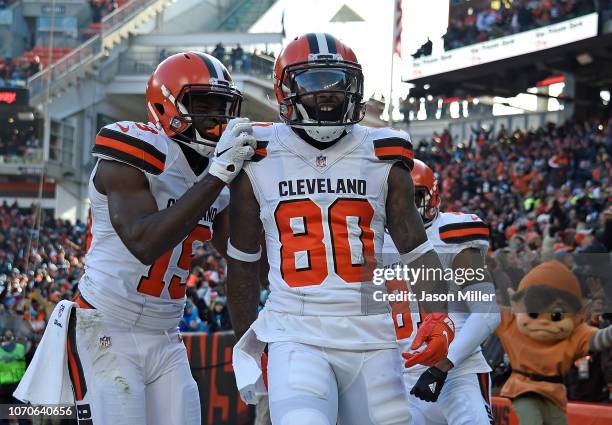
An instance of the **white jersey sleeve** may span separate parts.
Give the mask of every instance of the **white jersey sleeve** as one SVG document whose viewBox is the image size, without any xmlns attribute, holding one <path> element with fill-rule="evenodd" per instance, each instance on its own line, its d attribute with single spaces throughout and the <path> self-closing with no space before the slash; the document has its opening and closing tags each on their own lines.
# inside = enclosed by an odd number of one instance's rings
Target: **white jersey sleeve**
<svg viewBox="0 0 612 425">
<path fill-rule="evenodd" d="M 102 159 L 119 161 L 137 168 L 148 174 L 157 175 L 161 174 L 165 169 L 168 152 L 168 138 L 151 124 L 147 124 L 128 121 L 122 121 L 105 126 L 97 134 L 92 152 L 94 157 Z"/>
<path fill-rule="evenodd" d="M 479 250 L 483 256 L 487 253 L 489 246 L 489 237 L 490 233 L 488 225 L 475 214 L 470 214 L 447 212 L 439 214 L 427 229 L 427 233 L 428 239 L 432 241 L 444 268 L 452 267 L 455 256 L 467 248 L 474 248 Z"/>
<path fill-rule="evenodd" d="M 375 128 L 371 129 L 370 134 L 374 148 L 374 154 L 379 160 L 388 161 L 399 162 L 412 171 L 414 156 L 412 143 L 409 134 L 405 131 L 398 129 L 385 127 L 383 128 Z"/>
</svg>

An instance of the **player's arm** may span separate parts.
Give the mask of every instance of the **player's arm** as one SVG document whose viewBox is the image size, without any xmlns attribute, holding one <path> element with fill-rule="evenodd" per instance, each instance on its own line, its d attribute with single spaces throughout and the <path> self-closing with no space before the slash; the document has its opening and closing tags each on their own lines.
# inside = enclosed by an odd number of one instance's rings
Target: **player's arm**
<svg viewBox="0 0 612 425">
<path fill-rule="evenodd" d="M 414 187 L 409 169 L 399 163 L 392 165 L 388 178 L 388 188 L 386 204 L 387 228 L 399 252 L 403 265 L 415 269 L 441 269 L 441 264 L 432 244 L 428 241 L 422 220 L 419 214 L 414 201 Z M 406 360 L 405 367 L 410 367 L 416 364 L 431 366 L 447 356 L 448 347 L 454 336 L 454 325 L 446 314 L 447 308 L 446 302 L 438 301 L 419 301 L 427 315 L 424 320 L 419 326 L 410 350 L 416 350 L 426 344 L 422 351 L 402 354 Z M 422 294 L 447 294 L 449 285 L 443 280 L 436 280 L 436 275 L 441 273 L 432 273 L 434 280 L 422 279 L 413 286 L 419 300 Z"/>
<path fill-rule="evenodd" d="M 144 264 L 149 265 L 185 238 L 211 206 L 225 185 L 232 181 L 241 169 L 244 161 L 253 155 L 256 141 L 252 134 L 251 126 L 246 118 L 237 118 L 229 121 L 227 127 L 216 146 L 207 175 L 186 192 L 172 205 L 160 211 L 150 189 L 144 168 L 140 168 L 139 162 L 130 162 L 113 151 L 97 152 L 101 159 L 94 180 L 94 184 L 99 192 L 107 196 L 111 223 L 119 236 L 130 252 Z M 161 170 L 154 170 L 158 173 L 163 172 L 163 165 Z M 104 159 L 108 157 L 114 160 Z"/>
<path fill-rule="evenodd" d="M 462 362 L 473 353 L 498 326 L 501 319 L 494 296 L 495 290 L 491 277 L 485 266 L 484 257 L 477 248 L 465 248 L 455 258 L 452 266 L 454 270 L 465 269 L 473 269 L 475 278 L 461 285 L 460 291 L 465 292 L 473 291 L 491 296 L 490 301 L 465 301 L 469 310 L 469 315 L 460 331 L 456 334 L 446 357 L 421 374 L 417 382 L 411 391 L 415 396 L 426 401 L 436 401 L 444 385 L 448 370 Z"/>
<path fill-rule="evenodd" d="M 262 226 L 259 216 L 259 205 L 254 195 L 252 186 L 246 173 L 241 172 L 232 183 L 230 189 L 230 205 L 229 209 L 230 229 L 230 237 L 228 243 L 228 272 L 226 284 L 228 307 L 236 338 L 240 339 L 257 317 L 260 293 L 259 274 L 259 264 L 261 257 L 261 244 Z"/>
<path fill-rule="evenodd" d="M 213 235 L 211 241 L 212 244 L 220 255 L 227 259 L 227 242 L 229 235 L 229 208 L 225 208 L 219 213 L 216 216 L 213 223 Z"/>
<path fill-rule="evenodd" d="M 144 172 L 132 166 L 117 161 L 100 160 L 94 180 L 94 184 L 99 192 L 107 196 L 111 223 L 124 244 L 133 255 L 144 264 L 151 264 L 158 258 L 182 241 L 197 224 L 215 200 L 225 185 L 223 181 L 212 175 L 208 175 L 190 189 L 170 207 L 159 210 L 155 199 L 152 194 Z"/>
<path fill-rule="evenodd" d="M 432 244 L 428 242 L 424 226 L 414 201 L 414 187 L 409 170 L 399 163 L 395 163 L 391 168 L 388 178 L 388 190 L 386 206 L 387 227 L 392 239 L 400 254 L 403 264 L 411 268 L 438 269 L 442 268 L 439 258 L 433 248 Z M 422 279 L 413 286 L 419 300 L 421 300 L 422 294 L 448 294 L 448 284 L 443 280 L 428 280 Z M 419 301 L 419 303 L 427 313 L 439 313 L 447 311 L 447 304 L 443 301 Z M 433 275 L 438 275 L 441 273 L 429 273 Z"/>
<path fill-rule="evenodd" d="M 492 278 L 487 268 L 481 251 L 476 248 L 466 248 L 457 255 L 453 262 L 453 269 L 474 270 L 474 278 L 459 287 L 460 291 L 466 293 L 470 292 L 479 295 L 479 301 L 466 301 L 469 314 L 463 326 L 455 335 L 453 342 L 450 346 L 447 358 L 435 365 L 445 372 L 454 365 L 458 365 L 473 353 L 495 330 L 500 323 L 501 319 L 495 296 L 495 289 Z M 488 300 L 483 301 L 484 295 Z"/>
</svg>

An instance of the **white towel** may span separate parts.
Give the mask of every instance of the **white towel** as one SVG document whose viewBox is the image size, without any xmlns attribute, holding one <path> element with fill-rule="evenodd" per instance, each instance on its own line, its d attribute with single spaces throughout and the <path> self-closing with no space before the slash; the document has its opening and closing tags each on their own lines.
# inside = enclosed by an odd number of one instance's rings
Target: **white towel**
<svg viewBox="0 0 612 425">
<path fill-rule="evenodd" d="M 64 300 L 56 306 L 51 316 L 39 345 L 31 362 L 13 395 L 21 401 L 35 405 L 71 405 L 75 403 L 68 370 L 66 346 L 69 319 L 72 308 L 77 304 Z"/>
<path fill-rule="evenodd" d="M 258 340 L 254 331 L 250 328 L 238 342 L 233 349 L 232 363 L 236 379 L 237 386 L 243 401 L 248 404 L 257 404 L 261 397 L 268 393 L 263 381 L 263 376 L 261 368 L 261 357 L 267 343 Z"/>
</svg>

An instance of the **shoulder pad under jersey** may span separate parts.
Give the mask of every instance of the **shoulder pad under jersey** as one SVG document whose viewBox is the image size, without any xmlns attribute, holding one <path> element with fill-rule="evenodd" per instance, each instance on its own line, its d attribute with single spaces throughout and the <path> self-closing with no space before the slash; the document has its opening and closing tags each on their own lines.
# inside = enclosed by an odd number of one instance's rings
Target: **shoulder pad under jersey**
<svg viewBox="0 0 612 425">
<path fill-rule="evenodd" d="M 369 136 L 374 146 L 374 154 L 378 159 L 386 161 L 399 161 L 410 170 L 412 170 L 414 157 L 412 144 L 409 134 L 405 131 L 399 129 L 389 128 L 371 128 Z"/>
<path fill-rule="evenodd" d="M 259 162 L 267 156 L 267 149 L 268 145 L 272 139 L 275 131 L 274 127 L 274 123 L 268 122 L 252 122 L 253 135 L 256 139 L 257 143 L 255 153 L 250 160 L 252 162 Z"/>
<path fill-rule="evenodd" d="M 460 245 L 464 244 L 482 249 L 488 249 L 490 232 L 488 225 L 475 214 L 468 214 L 460 213 L 446 212 L 440 214 L 432 224 L 437 232 L 439 240 L 446 244 Z"/>
<path fill-rule="evenodd" d="M 152 124 L 147 124 L 128 121 L 123 121 L 104 126 L 97 135 L 92 152 L 94 157 L 119 161 L 135 167 L 149 174 L 158 175 L 164 171 L 168 150 L 169 138 Z"/>
</svg>

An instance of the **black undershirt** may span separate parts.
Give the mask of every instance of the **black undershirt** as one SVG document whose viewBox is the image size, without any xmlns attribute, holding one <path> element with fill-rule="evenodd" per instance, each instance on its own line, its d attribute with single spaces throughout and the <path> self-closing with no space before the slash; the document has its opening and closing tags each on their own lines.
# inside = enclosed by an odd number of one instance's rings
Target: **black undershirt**
<svg viewBox="0 0 612 425">
<path fill-rule="evenodd" d="M 189 147 L 183 143 L 177 141 L 178 144 L 189 164 L 193 172 L 198 176 L 204 172 L 209 163 L 209 159 L 196 152 L 195 150 Z"/>
<path fill-rule="evenodd" d="M 294 132 L 303 140 L 310 145 L 319 150 L 324 150 L 334 145 L 347 134 L 346 130 L 343 131 L 339 137 L 334 140 L 330 142 L 321 142 L 314 139 L 308 135 L 304 129 L 299 128 L 291 127 Z"/>
</svg>

